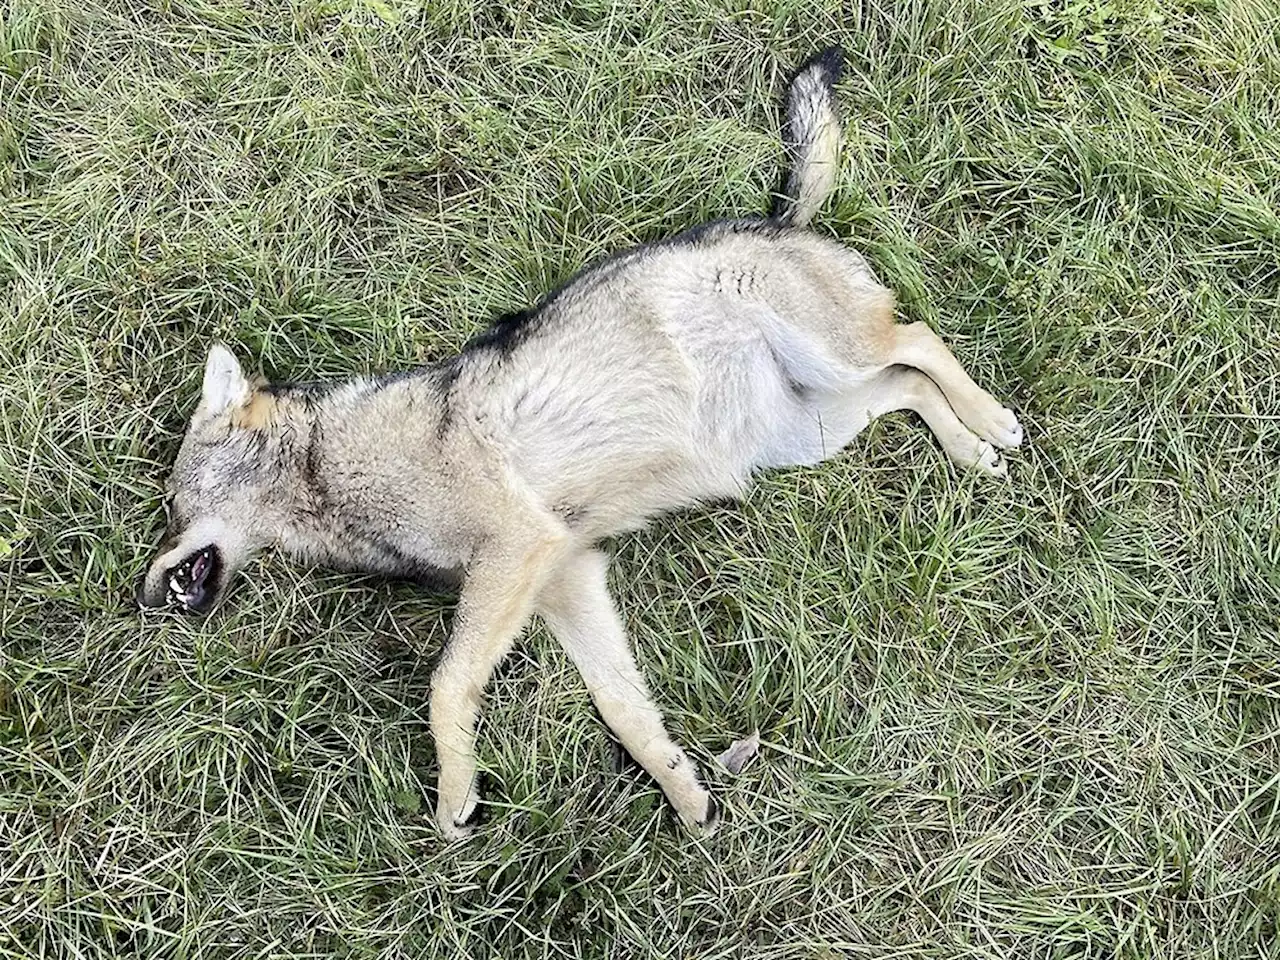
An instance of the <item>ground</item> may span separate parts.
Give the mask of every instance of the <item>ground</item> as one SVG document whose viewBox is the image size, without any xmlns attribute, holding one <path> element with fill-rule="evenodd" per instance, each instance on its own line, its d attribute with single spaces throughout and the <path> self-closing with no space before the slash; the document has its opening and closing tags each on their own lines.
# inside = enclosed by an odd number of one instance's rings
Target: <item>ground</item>
<svg viewBox="0 0 1280 960">
<path fill-rule="evenodd" d="M 1280 891 L 1280 294 L 1280 7 L 1255 0 L 867 3 L 853 11 L 804 3 L 407 3 L 397 0 L 8 1 L 0 34 L 0 957 L 123 957 L 1275 957 Z M 912 416 L 886 417 L 824 468 L 766 475 L 746 503 L 688 512 L 610 545 L 619 602 L 672 730 L 700 758 L 727 817 L 704 844 L 683 837 L 652 782 L 617 757 L 567 660 L 538 627 L 491 684 L 479 751 L 489 782 L 488 820 L 470 842 L 446 846 L 431 823 L 434 760 L 425 717 L 430 666 L 446 637 L 449 598 L 267 559 L 251 567 L 223 612 L 206 621 L 137 614 L 130 597 L 160 532 L 162 484 L 215 337 L 273 378 L 325 379 L 441 358 L 484 325 L 609 252 L 723 215 L 763 212 L 780 173 L 777 103 L 790 67 L 832 41 L 847 47 L 851 68 L 839 91 L 849 138 L 838 190 L 815 226 L 864 252 L 899 297 L 902 319 L 928 321 L 1028 429 L 1004 482 L 959 473 Z M 739 776 L 715 771 L 714 754 L 758 727 L 763 750 Z"/>
</svg>

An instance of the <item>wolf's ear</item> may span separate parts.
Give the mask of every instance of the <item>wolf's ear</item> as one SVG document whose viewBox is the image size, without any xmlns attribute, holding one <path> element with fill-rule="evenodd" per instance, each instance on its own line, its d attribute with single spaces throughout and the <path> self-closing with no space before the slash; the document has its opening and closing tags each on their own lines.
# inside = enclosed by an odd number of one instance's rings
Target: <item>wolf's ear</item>
<svg viewBox="0 0 1280 960">
<path fill-rule="evenodd" d="M 224 345 L 216 343 L 210 349 L 204 375 L 200 412 L 209 416 L 218 415 L 233 407 L 246 403 L 250 397 L 251 389 L 236 358 Z"/>
</svg>

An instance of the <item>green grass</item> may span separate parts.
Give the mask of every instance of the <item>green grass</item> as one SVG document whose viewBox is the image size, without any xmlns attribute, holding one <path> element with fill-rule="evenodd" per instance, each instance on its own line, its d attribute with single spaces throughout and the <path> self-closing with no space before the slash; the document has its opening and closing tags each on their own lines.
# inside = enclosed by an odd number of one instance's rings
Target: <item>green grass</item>
<svg viewBox="0 0 1280 960">
<path fill-rule="evenodd" d="M 0 957 L 775 957 L 1274 958 L 1280 897 L 1280 10 L 1272 0 L 868 3 L 856 14 L 804 3 L 482 4 L 367 0 L 74 2 L 7 0 L 0 17 Z M 936 327 L 978 379 L 1019 410 L 1029 434 L 1005 484 L 957 474 L 917 420 L 887 417 L 824 469 L 767 475 L 746 504 L 673 517 L 616 544 L 614 583 L 640 658 L 677 736 L 701 757 L 729 819 L 705 845 L 683 838 L 651 781 L 622 769 L 569 663 L 540 628 L 523 641 L 491 686 L 479 751 L 491 782 L 489 823 L 467 844 L 445 847 L 429 822 L 435 768 L 426 723 L 429 669 L 448 628 L 448 599 L 265 559 L 248 572 L 229 606 L 207 622 L 136 614 L 130 596 L 159 532 L 162 485 L 213 337 L 227 338 L 271 376 L 306 379 L 393 368 L 446 354 L 497 313 L 522 306 L 596 257 L 719 216 L 763 211 L 780 167 L 776 106 L 789 67 L 829 41 L 848 48 L 846 170 L 818 226 L 865 252 L 901 298 L 903 316 Z M 710 768 L 714 754 L 758 726 L 763 753 L 736 778 Z"/>
</svg>

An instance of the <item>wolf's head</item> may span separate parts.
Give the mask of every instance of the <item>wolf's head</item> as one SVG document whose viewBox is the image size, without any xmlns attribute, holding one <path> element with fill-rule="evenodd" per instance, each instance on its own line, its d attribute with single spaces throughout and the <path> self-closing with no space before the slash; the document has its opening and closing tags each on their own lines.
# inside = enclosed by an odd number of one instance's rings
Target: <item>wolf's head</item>
<svg viewBox="0 0 1280 960">
<path fill-rule="evenodd" d="M 138 590 L 138 603 L 145 607 L 171 607 L 194 613 L 206 613 L 222 598 L 233 574 L 257 552 L 276 541 L 287 520 L 291 456 L 298 438 L 277 397 L 261 385 L 249 382 L 231 351 L 215 344 L 207 359 L 201 399 L 186 432 L 168 485 L 169 523 L 159 550 Z"/>
</svg>

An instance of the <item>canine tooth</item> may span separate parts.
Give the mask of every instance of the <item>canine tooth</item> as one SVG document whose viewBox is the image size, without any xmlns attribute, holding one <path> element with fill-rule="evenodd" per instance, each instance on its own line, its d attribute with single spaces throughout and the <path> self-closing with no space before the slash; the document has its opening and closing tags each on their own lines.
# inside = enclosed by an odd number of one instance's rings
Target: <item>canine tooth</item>
<svg viewBox="0 0 1280 960">
<path fill-rule="evenodd" d="M 175 594 L 182 594 L 182 588 L 177 577 L 175 576 L 170 578 L 169 585 L 170 590 Z"/>
</svg>

